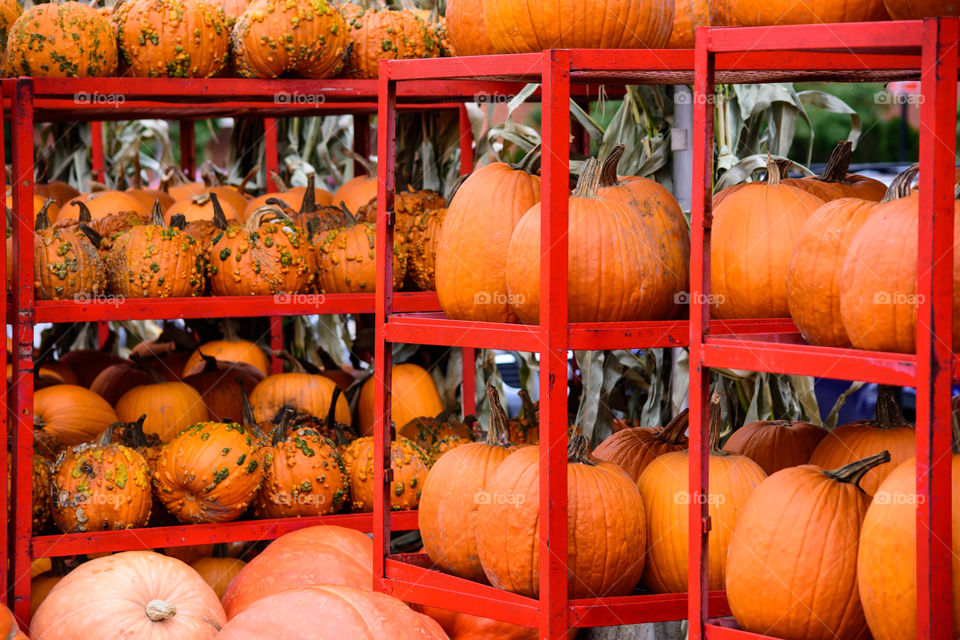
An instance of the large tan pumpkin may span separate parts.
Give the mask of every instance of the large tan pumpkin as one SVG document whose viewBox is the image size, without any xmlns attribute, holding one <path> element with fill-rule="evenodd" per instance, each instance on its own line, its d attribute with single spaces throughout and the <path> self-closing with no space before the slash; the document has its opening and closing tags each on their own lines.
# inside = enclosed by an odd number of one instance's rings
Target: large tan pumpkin
<svg viewBox="0 0 960 640">
<path fill-rule="evenodd" d="M 391 421 L 399 427 L 405 425 L 415 418 L 427 416 L 432 417 L 440 413 L 444 408 L 435 384 L 429 373 L 418 365 L 407 363 L 394 366 L 392 371 L 391 404 Z M 374 404 L 375 386 L 375 379 L 372 375 L 362 386 L 358 406 L 358 429 L 361 436 L 372 436 L 374 432 L 375 414 Z"/>
</svg>

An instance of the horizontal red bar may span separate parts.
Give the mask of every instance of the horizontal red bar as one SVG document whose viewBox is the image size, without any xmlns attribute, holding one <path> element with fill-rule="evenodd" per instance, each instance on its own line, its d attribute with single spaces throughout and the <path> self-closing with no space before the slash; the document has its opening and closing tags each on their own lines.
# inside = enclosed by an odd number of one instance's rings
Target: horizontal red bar
<svg viewBox="0 0 960 640">
<path fill-rule="evenodd" d="M 773 27 L 714 28 L 707 30 L 708 49 L 715 52 L 754 51 L 835 51 L 845 53 L 861 52 L 866 53 L 881 51 L 890 53 L 901 52 L 918 53 L 921 45 L 921 21 L 889 21 L 883 22 L 789 25 L 780 25 Z M 777 59 L 770 59 L 770 64 L 776 64 Z"/>
<path fill-rule="evenodd" d="M 705 638 L 708 640 L 781 640 L 773 636 L 768 636 L 749 632 L 738 629 L 708 623 L 705 627 Z"/>
<path fill-rule="evenodd" d="M 512 350 L 534 352 L 545 348 L 546 342 L 542 339 L 539 327 L 528 325 L 451 320 L 440 314 L 424 314 L 405 316 L 391 316 L 384 328 L 385 340 L 394 343 L 425 344 L 435 345 Z"/>
<path fill-rule="evenodd" d="M 390 60 L 381 65 L 381 70 L 385 67 L 388 76 L 394 80 L 429 80 L 486 77 L 509 77 L 517 81 L 538 81 L 548 52 L 518 54 L 403 60 Z"/>
<path fill-rule="evenodd" d="M 367 533 L 372 532 L 373 516 L 369 513 L 359 513 L 297 518 L 286 518 L 210 524 L 158 527 L 76 534 L 66 534 L 35 536 L 31 539 L 32 557 L 36 558 L 189 545 L 242 541 L 270 540 L 290 532 L 315 525 L 333 525 L 351 528 Z M 418 529 L 418 511 L 404 511 L 391 513 L 391 529 L 397 531 L 412 531 Z"/>
<path fill-rule="evenodd" d="M 625 625 L 686 619 L 688 614 L 687 604 L 688 598 L 685 592 L 675 594 L 648 594 L 603 598 L 573 600 L 569 602 L 568 623 L 570 627 L 591 627 Z M 709 592 L 709 615 L 714 617 L 730 615 L 725 592 Z"/>
</svg>

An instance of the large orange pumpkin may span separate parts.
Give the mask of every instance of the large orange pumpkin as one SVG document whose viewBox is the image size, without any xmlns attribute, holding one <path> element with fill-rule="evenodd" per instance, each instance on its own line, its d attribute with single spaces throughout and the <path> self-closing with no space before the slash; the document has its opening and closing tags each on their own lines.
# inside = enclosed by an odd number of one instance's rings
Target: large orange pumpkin
<svg viewBox="0 0 960 640">
<path fill-rule="evenodd" d="M 324 376 L 306 373 L 301 371 L 270 375 L 260 382 L 250 394 L 250 400 L 256 420 L 260 422 L 270 422 L 276 417 L 281 409 L 286 407 L 293 408 L 320 419 L 326 416 L 333 401 L 334 391 L 337 387 L 335 382 Z M 351 424 L 350 408 L 344 397 L 340 396 L 336 401 L 335 417 L 336 421 L 345 424 Z"/>
<path fill-rule="evenodd" d="M 391 398 L 391 421 L 398 426 L 404 426 L 412 420 L 422 416 L 435 416 L 445 409 L 435 384 L 429 373 L 420 366 L 410 363 L 393 366 L 392 373 Z M 374 408 L 375 380 L 372 375 L 362 384 L 358 404 L 358 430 L 362 436 L 373 436 L 375 417 Z"/>
<path fill-rule="evenodd" d="M 725 21 L 711 23 L 723 26 L 761 26 L 783 24 L 811 24 L 884 20 L 888 17 L 882 0 L 861 0 L 857 2 L 837 2 L 833 0 L 807 0 L 803 2 L 792 2 L 788 0 L 765 0 L 761 3 L 754 0 L 713 0 L 719 7 L 713 10 L 726 17 Z"/>
<path fill-rule="evenodd" d="M 638 481 L 644 470 L 654 459 L 669 452 L 680 451 L 687 448 L 687 439 L 685 435 L 688 424 L 688 410 L 684 410 L 679 413 L 664 427 L 633 427 L 616 431 L 593 450 L 592 455 L 597 458 L 620 466 L 629 476 Z"/>
<path fill-rule="evenodd" d="M 662 454 L 651 462 L 641 476 L 638 484 L 647 516 L 647 557 L 642 580 L 648 588 L 659 593 L 686 592 L 688 588 L 689 522 L 689 487 L 688 483 L 689 451 Z M 767 477 L 762 468 L 747 457 L 728 454 L 718 448 L 721 423 L 719 394 L 711 397 L 710 416 L 709 495 L 705 498 L 708 502 L 711 525 L 708 553 L 709 590 L 724 589 L 727 553 L 738 516 L 753 491 Z"/>
<path fill-rule="evenodd" d="M 893 388 L 881 387 L 878 393 L 875 420 L 860 421 L 839 426 L 822 439 L 811 456 L 809 463 L 824 468 L 837 468 L 885 450 L 889 452 L 891 461 L 872 468 L 860 481 L 859 486 L 869 495 L 873 495 L 886 476 L 902 463 L 916 454 L 916 434 L 914 426 L 905 420 L 895 399 Z"/>
<path fill-rule="evenodd" d="M 40 606 L 31 623 L 31 636 L 36 640 L 76 640 L 92 638 L 149 638 L 153 640 L 213 640 L 226 622 L 224 610 L 214 592 L 195 571 L 181 561 L 150 551 L 127 551 L 85 562 L 72 571 L 59 582 Z"/>
<path fill-rule="evenodd" d="M 118 63 L 117 40 L 112 21 L 84 2 L 64 2 L 37 4 L 26 10 L 14 23 L 6 40 L 8 63 L 14 75 L 42 77 L 94 77 L 115 75 Z"/>
<path fill-rule="evenodd" d="M 448 317 L 455 319 L 497 322 L 516 322 L 516 314 L 508 303 L 506 273 L 509 243 L 515 227 L 526 211 L 540 200 L 540 180 L 533 167 L 540 155 L 537 148 L 516 165 L 498 162 L 482 166 L 466 179 L 450 202 L 441 232 L 436 256 L 435 275 L 439 304 Z"/>
<path fill-rule="evenodd" d="M 11 611 L 4 606 L 0 605 L 0 636 L 6 640 L 30 640 L 19 628 Z"/>
<path fill-rule="evenodd" d="M 768 164 L 767 181 L 747 184 L 722 200 L 713 211 L 713 224 L 711 236 L 711 288 L 713 312 L 719 318 L 776 318 L 789 316 L 786 287 L 786 274 L 795 237 L 809 216 L 824 203 L 822 199 L 802 189 L 780 184 L 780 171 L 771 160 Z"/>
<path fill-rule="evenodd" d="M 917 474 L 916 459 L 912 457 L 893 470 L 879 487 L 867 511 L 861 530 L 858 553 L 858 583 L 861 602 L 870 632 L 875 640 L 915 640 L 917 625 L 917 600 L 916 587 L 917 573 L 916 522 L 917 504 L 922 498 L 917 494 L 916 481 Z M 960 548 L 960 455 L 953 454 L 951 466 L 951 492 L 952 534 L 951 539 L 953 580 L 952 584 L 953 616 L 952 637 L 960 637 L 960 557 L 957 552 Z M 940 594 L 948 598 L 952 594 Z"/>
<path fill-rule="evenodd" d="M 97 394 L 77 385 L 59 384 L 36 391 L 34 398 L 34 428 L 59 439 L 65 446 L 74 446 L 93 440 L 112 424 L 119 421 L 117 415 L 107 402 Z"/>
<path fill-rule="evenodd" d="M 788 467 L 806 464 L 819 443 L 829 434 L 824 428 L 808 422 L 798 421 L 776 420 L 778 421 L 757 421 L 743 425 L 730 436 L 723 447 L 724 451 L 745 456 L 756 462 L 769 475 Z"/>
<path fill-rule="evenodd" d="M 118 417 L 124 422 L 134 422 L 141 414 L 148 416 L 143 426 L 145 433 L 155 434 L 164 442 L 168 442 L 183 430 L 192 425 L 209 420 L 209 414 L 202 396 L 191 386 L 184 382 L 157 381 L 151 384 L 142 385 L 129 390 L 117 401 L 116 408 Z"/>
<path fill-rule="evenodd" d="M 675 0 L 674 5 L 675 9 L 672 28 L 669 41 L 666 45 L 667 48 L 693 49 L 695 45 L 696 27 L 709 26 L 709 0 Z"/>
<path fill-rule="evenodd" d="M 809 465 L 796 466 L 776 473 L 760 484 L 750 497 L 736 523 L 727 558 L 726 594 L 733 616 L 744 630 L 769 636 L 810 640 L 856 640 L 869 637 L 857 589 L 857 545 L 870 497 L 858 488 L 858 480 L 873 466 L 890 459 L 884 452 L 832 471 Z"/>
<path fill-rule="evenodd" d="M 223 604 L 229 618 L 233 618 L 262 598 L 286 590 L 314 584 L 345 585 L 361 589 L 373 589 L 373 551 L 371 539 L 361 532 L 343 527 L 318 525 L 283 535 L 268 545 L 264 551 L 252 559 L 229 585 L 223 598 Z"/>
<path fill-rule="evenodd" d="M 960 15 L 960 3 L 955 0 L 883 0 L 886 8 L 891 18 L 895 20 L 910 20 L 933 16 L 955 16 Z"/>
<path fill-rule="evenodd" d="M 339 204 L 344 203 L 347 209 L 351 211 L 357 211 L 377 197 L 377 178 L 372 170 L 369 175 L 362 175 L 354 177 L 341 185 L 334 193 L 332 197 L 332 202 Z"/>
<path fill-rule="evenodd" d="M 445 18 L 447 30 L 457 56 L 489 55 L 496 53 L 491 42 L 484 23 L 484 12 L 482 0 L 447 0 Z"/>
</svg>

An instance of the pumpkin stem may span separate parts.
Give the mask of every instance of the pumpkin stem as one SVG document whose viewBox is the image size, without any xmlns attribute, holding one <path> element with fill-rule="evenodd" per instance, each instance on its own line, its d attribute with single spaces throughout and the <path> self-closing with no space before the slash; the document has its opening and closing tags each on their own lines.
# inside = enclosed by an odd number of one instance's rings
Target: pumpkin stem
<svg viewBox="0 0 960 640">
<path fill-rule="evenodd" d="M 225 213 L 219 201 L 217 194 L 213 192 L 209 192 L 208 194 L 213 207 L 213 215 L 212 222 L 214 227 L 220 230 L 226 230 L 228 225 Z"/>
<path fill-rule="evenodd" d="M 253 409 L 246 392 L 241 378 L 238 377 L 236 380 L 240 387 L 241 403 L 242 407 L 241 412 L 241 416 L 244 426 L 248 427 L 252 429 L 259 428 Z"/>
<path fill-rule="evenodd" d="M 198 352 L 204 362 L 204 366 L 201 372 L 204 373 L 211 373 L 219 371 L 218 363 L 217 359 L 213 356 L 204 354 L 199 348 Z"/>
<path fill-rule="evenodd" d="M 142 414 L 136 421 L 130 424 L 130 441 L 134 449 L 141 449 L 150 446 L 143 429 L 143 425 L 146 418 L 146 414 Z"/>
<path fill-rule="evenodd" d="M 538 420 L 537 409 L 529 395 L 525 389 L 520 389 L 518 393 L 522 403 L 520 417 L 528 419 L 532 425 L 538 424 Z"/>
<path fill-rule="evenodd" d="M 114 433 L 117 427 L 129 426 L 130 423 L 115 422 L 108 426 L 97 438 L 96 445 L 103 448 L 108 447 L 113 443 Z"/>
<path fill-rule="evenodd" d="M 115 189 L 119 191 L 125 191 L 127 187 L 125 168 L 122 161 L 117 162 L 117 175 Z"/>
<path fill-rule="evenodd" d="M 151 224 L 157 226 L 163 227 L 164 223 L 163 214 L 159 198 L 155 198 L 152 208 L 151 213 Z"/>
<path fill-rule="evenodd" d="M 240 184 L 237 188 L 240 194 L 246 196 L 248 184 L 254 179 L 254 177 L 258 174 L 260 169 L 260 165 L 258 164 L 250 170 L 242 180 Z"/>
<path fill-rule="evenodd" d="M 283 192 L 290 189 L 276 171 L 271 171 L 270 180 L 274 185 L 278 191 Z"/>
<path fill-rule="evenodd" d="M 919 172 L 919 164 L 913 164 L 894 178 L 888 188 L 882 201 L 883 203 L 907 197 L 912 193 L 912 184 L 917 177 Z"/>
<path fill-rule="evenodd" d="M 315 174 L 311 172 L 307 177 L 307 183 L 306 187 L 299 211 L 300 214 L 312 213 L 317 209 L 315 197 Z"/>
<path fill-rule="evenodd" d="M 447 203 L 451 203 L 454 197 L 464 183 L 473 173 L 468 173 L 459 177 L 453 184 L 450 188 L 446 196 Z"/>
<path fill-rule="evenodd" d="M 358 219 L 348 208 L 345 201 L 341 200 L 339 207 L 344 216 L 343 226 L 346 228 L 350 228 L 356 226 L 361 222 Z"/>
<path fill-rule="evenodd" d="M 335 417 L 337 402 L 342 392 L 341 388 L 339 386 L 335 386 L 328 411 L 325 420 L 325 425 L 329 428 L 336 429 L 336 422 Z"/>
<path fill-rule="evenodd" d="M 520 161 L 520 162 L 510 166 L 516 170 L 522 170 L 532 174 L 535 172 L 535 167 L 540 158 L 542 151 L 541 144 L 537 144 Z"/>
<path fill-rule="evenodd" d="M 780 168 L 777 162 L 772 155 L 768 153 L 766 164 L 767 175 L 766 180 L 767 186 L 776 186 L 780 184 L 782 177 Z"/>
<path fill-rule="evenodd" d="M 180 230 L 184 230 L 187 224 L 186 218 L 184 214 L 175 214 L 170 218 L 169 228 L 176 228 Z"/>
<path fill-rule="evenodd" d="M 38 213 L 35 220 L 35 231 L 39 231 L 49 229 L 51 225 L 48 214 L 49 207 L 54 203 L 54 199 L 47 199 L 42 206 L 41 210 Z"/>
<path fill-rule="evenodd" d="M 579 428 L 575 427 L 569 431 L 568 444 L 568 462 L 596 466 L 597 462 L 589 455 L 588 448 L 588 440 L 582 433 Z"/>
<path fill-rule="evenodd" d="M 273 219 L 279 220 L 280 222 L 291 223 L 291 219 L 284 211 L 277 207 L 268 205 L 258 208 L 252 213 L 247 221 L 247 228 L 251 231 L 256 231 L 265 223 Z"/>
<path fill-rule="evenodd" d="M 848 140 L 844 140 L 837 144 L 833 150 L 822 175 L 814 177 L 817 181 L 832 183 L 849 183 L 847 176 L 852 153 L 852 143 Z"/>
<path fill-rule="evenodd" d="M 86 236 L 95 248 L 99 249 L 103 239 L 101 235 L 89 226 L 86 224 L 80 224 L 78 228 L 80 232 Z"/>
<path fill-rule="evenodd" d="M 709 433 L 709 455 L 724 456 L 729 454 L 720 448 L 720 437 L 722 429 L 721 397 L 719 393 L 715 393 L 710 397 L 709 412 L 709 423 L 708 427 Z"/>
<path fill-rule="evenodd" d="M 343 154 L 355 162 L 361 165 L 368 176 L 376 176 L 376 169 L 374 164 L 367 158 L 350 149 L 346 148 L 342 150 Z"/>
<path fill-rule="evenodd" d="M 618 165 L 625 151 L 625 145 L 619 143 L 608 154 L 601 164 L 598 187 L 602 188 L 615 186 L 619 184 Z"/>
<path fill-rule="evenodd" d="M 281 415 L 273 431 L 271 439 L 272 445 L 275 446 L 286 440 L 286 436 L 289 425 L 292 418 L 297 411 L 291 407 L 282 407 L 280 413 Z"/>
<path fill-rule="evenodd" d="M 146 615 L 151 621 L 160 622 L 174 617 L 177 613 L 177 609 L 174 605 L 158 599 L 149 601 L 145 608 Z"/>
<path fill-rule="evenodd" d="M 588 158 L 584 164 L 575 189 L 571 196 L 573 198 L 595 198 L 597 194 L 597 190 L 599 175 L 599 162 L 594 158 Z"/>
<path fill-rule="evenodd" d="M 667 444 L 675 445 L 679 444 L 687 429 L 689 420 L 689 409 L 684 409 L 670 420 L 670 421 L 656 436 L 658 440 Z"/>
<path fill-rule="evenodd" d="M 506 413 L 501 404 L 496 388 L 488 384 L 486 389 L 490 411 L 490 422 L 486 437 L 486 444 L 509 448 L 511 445 L 509 438 L 508 418 Z"/>
<path fill-rule="evenodd" d="M 134 167 L 134 171 L 131 177 L 131 188 L 140 190 L 142 187 L 142 180 L 139 152 L 134 155 L 133 163 Z"/>
<path fill-rule="evenodd" d="M 191 201 L 194 205 L 203 206 L 210 202 L 211 198 L 211 192 L 208 191 L 192 196 Z"/>
<path fill-rule="evenodd" d="M 789 176 L 789 170 L 795 165 L 792 161 L 786 158 L 779 158 L 779 157 L 775 159 L 775 162 L 779 171 L 781 179 L 788 178 Z"/>
<path fill-rule="evenodd" d="M 895 387 L 885 385 L 881 385 L 878 390 L 878 397 L 877 395 L 875 426 L 882 430 L 886 430 L 903 427 L 913 427 L 904 417 L 895 397 Z"/>
<path fill-rule="evenodd" d="M 88 223 L 92 222 L 92 215 L 87 205 L 83 202 L 78 200 L 79 201 L 73 201 L 72 205 L 73 204 L 79 208 L 80 212 L 77 220 L 81 223 Z"/>
<path fill-rule="evenodd" d="M 889 452 L 885 450 L 882 452 L 848 464 L 838 469 L 829 471 L 823 471 L 824 474 L 837 481 L 852 484 L 859 487 L 859 482 L 866 473 L 873 468 L 881 464 L 889 462 L 891 459 Z"/>
<path fill-rule="evenodd" d="M 265 204 L 274 206 L 278 207 L 284 211 L 293 211 L 292 207 L 279 197 L 271 197 L 266 200 Z"/>
</svg>

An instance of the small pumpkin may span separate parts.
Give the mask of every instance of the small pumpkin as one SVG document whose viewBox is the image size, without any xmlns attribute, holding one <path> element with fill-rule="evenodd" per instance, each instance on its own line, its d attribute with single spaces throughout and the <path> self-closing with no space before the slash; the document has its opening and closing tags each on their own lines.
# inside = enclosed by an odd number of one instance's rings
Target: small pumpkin
<svg viewBox="0 0 960 640">
<path fill-rule="evenodd" d="M 104 369 L 90 385 L 90 390 L 104 398 L 110 405 L 115 406 L 121 397 L 131 389 L 153 382 L 153 377 L 142 367 L 131 361 L 126 361 L 111 365 Z"/>
<path fill-rule="evenodd" d="M 95 224 L 100 220 L 114 214 L 122 212 L 139 214 L 143 216 L 149 216 L 151 209 L 135 197 L 122 191 L 110 190 L 105 190 L 82 194 L 70 200 L 64 207 L 65 211 L 73 211 L 75 207 L 82 212 L 83 208 L 78 205 L 83 204 L 90 213 L 92 220 L 91 226 L 103 235 L 107 235 Z"/>
<path fill-rule="evenodd" d="M 344 397 L 340 396 L 335 400 L 337 385 L 328 378 L 320 375 L 308 373 L 299 365 L 294 371 L 270 375 L 260 382 L 249 395 L 255 418 L 259 422 L 268 422 L 284 408 L 293 408 L 320 419 L 326 416 L 333 404 L 336 408 L 335 415 L 337 422 L 349 425 L 351 422 L 349 406 Z"/>
<path fill-rule="evenodd" d="M 377 197 L 377 183 L 376 172 L 371 164 L 367 169 L 367 174 L 354 177 L 342 184 L 334 193 L 332 197 L 332 202 L 341 203 L 350 211 L 357 211 Z"/>
<path fill-rule="evenodd" d="M 419 504 L 424 481 L 427 476 L 429 467 L 429 457 L 425 451 L 407 438 L 397 437 L 391 441 L 391 467 L 393 475 L 390 491 L 390 508 L 395 511 L 417 509 Z M 374 437 L 360 437 L 349 445 L 349 453 L 343 457 L 350 459 L 348 468 L 351 504 L 353 510 L 357 512 L 372 512 L 374 496 L 376 489 L 374 482 Z"/>
<path fill-rule="evenodd" d="M 365 79 L 378 78 L 379 60 L 432 58 L 441 56 L 439 41 L 430 26 L 412 11 L 394 10 L 385 8 L 365 9 L 353 4 L 345 4 L 341 6 L 352 42 L 352 47 L 344 73 L 345 77 Z"/>
<path fill-rule="evenodd" d="M 35 391 L 34 397 L 34 429 L 57 439 L 65 446 L 74 446 L 93 440 L 114 423 L 119 421 L 117 415 L 107 402 L 96 393 L 78 385 L 60 384 Z"/>
<path fill-rule="evenodd" d="M 539 415 L 538 404 L 534 403 L 525 389 L 520 389 L 518 393 L 522 404 L 520 414 L 516 418 L 509 420 L 508 427 L 510 441 L 516 444 L 537 444 L 539 440 Z"/>
<path fill-rule="evenodd" d="M 394 424 L 405 425 L 417 417 L 436 415 L 443 411 L 444 407 L 435 383 L 428 372 L 417 364 L 405 363 L 393 366 L 392 371 L 391 398 L 391 418 Z M 371 375 L 362 385 L 357 406 L 358 428 L 361 435 L 368 436 L 373 434 L 375 419 L 374 401 L 376 379 Z"/>
<path fill-rule="evenodd" d="M 799 178 L 784 178 L 780 183 L 800 188 L 817 196 L 826 202 L 841 198 L 852 197 L 875 202 L 882 200 L 887 192 L 887 186 L 875 179 L 848 173 L 852 150 L 852 143 L 846 140 L 839 143 L 833 150 L 822 175 Z"/>
<path fill-rule="evenodd" d="M 186 429 L 165 445 L 160 455 L 154 477 L 154 493 L 171 514 L 183 523 L 192 524 L 230 521 L 239 517 L 253 500 L 263 481 L 263 468 L 258 443 L 249 428 L 233 423 L 202 422 Z"/>
<path fill-rule="evenodd" d="M 278 190 L 250 199 L 241 212 L 245 221 L 258 208 L 269 205 L 277 205 L 289 215 L 300 214 L 294 217 L 294 222 L 303 228 L 307 228 L 305 218 L 317 210 L 326 208 L 333 203 L 331 193 L 324 189 L 316 187 L 316 179 L 313 173 L 307 174 L 307 187 L 288 187 L 276 173 L 272 173 L 272 179 Z"/>
<path fill-rule="evenodd" d="M 685 435 L 688 423 L 688 410 L 684 410 L 679 413 L 664 427 L 635 427 L 622 429 L 612 434 L 593 450 L 592 455 L 598 459 L 616 464 L 622 468 L 629 476 L 638 481 L 644 470 L 655 458 L 666 453 L 687 449 L 687 439 Z"/>
<path fill-rule="evenodd" d="M 455 448 L 463 445 L 472 443 L 474 440 L 456 436 L 446 436 L 438 441 L 427 450 L 427 455 L 431 468 L 442 455 Z"/>
<path fill-rule="evenodd" d="M 746 456 L 756 462 L 769 475 L 786 468 L 806 464 L 819 443 L 829 434 L 824 428 L 808 422 L 799 421 L 778 420 L 774 421 L 757 421 L 743 425 L 728 438 L 723 448 L 727 452 Z"/>
<path fill-rule="evenodd" d="M 9 65 L 15 75 L 39 77 L 99 77 L 116 75 L 118 58 L 116 33 L 109 18 L 103 16 L 93 7 L 80 2 L 66 2 L 37 4 L 29 8 L 13 23 L 6 41 L 6 54 Z"/>
<path fill-rule="evenodd" d="M 124 422 L 134 422 L 141 414 L 147 416 L 144 426 L 145 434 L 156 434 L 162 442 L 169 442 L 183 430 L 192 425 L 209 420 L 209 414 L 202 396 L 195 388 L 185 382 L 164 380 L 153 368 L 147 367 L 153 379 L 152 383 L 135 387 L 124 393 L 115 405 L 118 417 Z"/>
<path fill-rule="evenodd" d="M 243 560 L 226 556 L 215 555 L 200 558 L 190 563 L 191 568 L 195 570 L 213 590 L 218 598 L 222 598 L 231 580 L 238 575 L 246 564 Z"/>
<path fill-rule="evenodd" d="M 242 403 L 241 390 L 249 394 L 265 376 L 260 370 L 247 363 L 222 361 L 210 356 L 205 356 L 203 367 L 189 369 L 191 373 L 183 377 L 183 382 L 191 386 L 199 392 L 207 409 L 210 419 L 219 422 L 240 422 L 242 418 Z"/>
<path fill-rule="evenodd" d="M 468 441 L 472 440 L 472 428 L 465 422 L 460 422 L 453 417 L 454 411 L 446 409 L 435 417 L 421 417 L 415 418 L 404 425 L 399 432 L 400 435 L 413 441 L 424 450 L 428 450 L 441 440 L 448 437 L 458 437 Z"/>
<path fill-rule="evenodd" d="M 214 192 L 208 191 L 183 200 L 177 201 L 164 211 L 164 217 L 168 225 L 173 215 L 183 215 L 188 224 L 192 222 L 213 220 L 216 214 L 216 208 L 219 207 L 227 220 L 238 220 L 240 216 L 234 206 Z"/>
<path fill-rule="evenodd" d="M 34 184 L 34 194 L 46 199 L 53 199 L 58 208 L 62 208 L 72 199 L 81 195 L 79 191 L 69 184 L 65 182 L 57 180 L 50 180 L 45 182 Z M 0 26 L 4 20 L 2 16 L 6 7 L 15 4 L 11 1 L 0 4 Z M 1 25 L 0 28 L 0 42 L 6 41 Z M 15 6 L 19 7 L 19 3 Z"/>
<path fill-rule="evenodd" d="M 37 215 L 34 237 L 34 288 L 36 298 L 40 300 L 74 300 L 83 301 L 101 295 L 106 286 L 103 263 L 96 248 L 82 231 L 51 228 L 45 209 Z M 54 201 L 48 199 L 48 205 Z"/>
</svg>

